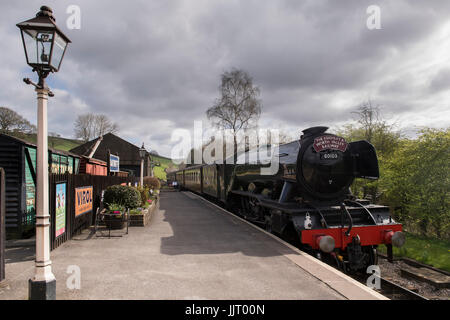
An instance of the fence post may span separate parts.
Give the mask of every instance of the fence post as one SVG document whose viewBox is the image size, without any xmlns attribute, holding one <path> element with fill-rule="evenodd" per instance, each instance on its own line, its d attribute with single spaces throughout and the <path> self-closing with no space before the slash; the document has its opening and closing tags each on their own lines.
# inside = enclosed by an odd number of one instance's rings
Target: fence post
<svg viewBox="0 0 450 320">
<path fill-rule="evenodd" d="M 5 244 L 6 238 L 5 217 L 5 207 L 6 209 L 5 202 L 5 172 L 3 168 L 0 168 L 0 288 L 4 284 L 5 276 Z"/>
</svg>

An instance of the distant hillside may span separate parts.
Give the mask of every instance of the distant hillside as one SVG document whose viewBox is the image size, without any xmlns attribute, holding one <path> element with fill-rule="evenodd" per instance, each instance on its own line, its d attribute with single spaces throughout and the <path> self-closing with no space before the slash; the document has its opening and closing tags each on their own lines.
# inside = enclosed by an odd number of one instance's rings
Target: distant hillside
<svg viewBox="0 0 450 320">
<path fill-rule="evenodd" d="M 49 147 L 52 148 L 61 150 L 68 151 L 82 144 L 83 143 L 82 141 L 69 139 L 56 137 L 49 137 Z"/>
<path fill-rule="evenodd" d="M 59 137 L 52 137 L 48 136 L 48 144 L 49 148 L 64 151 L 68 151 L 84 143 L 79 140 L 70 139 Z M 160 164 L 160 166 L 155 166 L 153 170 L 154 171 L 154 175 L 160 179 L 165 180 L 167 179 L 165 169 L 169 167 L 177 167 L 172 161 L 171 159 L 160 155 L 151 154 L 154 163 Z M 25 140 L 30 143 L 36 144 L 37 137 L 36 134 L 20 134 L 19 138 Z"/>
<path fill-rule="evenodd" d="M 48 146 L 49 148 L 58 150 L 67 151 L 78 146 L 82 144 L 83 142 L 78 140 L 70 139 L 59 137 L 53 137 L 49 136 L 48 139 Z M 21 135 L 17 135 L 17 137 L 26 141 L 30 143 L 35 144 L 37 143 L 37 135 L 35 134 L 19 134 Z"/>
<path fill-rule="evenodd" d="M 154 163 L 156 163 L 160 164 L 160 166 L 156 166 L 153 168 L 154 176 L 158 177 L 158 178 L 163 180 L 167 180 L 165 169 L 169 167 L 177 167 L 172 161 L 171 159 L 162 156 L 151 154 Z"/>
</svg>

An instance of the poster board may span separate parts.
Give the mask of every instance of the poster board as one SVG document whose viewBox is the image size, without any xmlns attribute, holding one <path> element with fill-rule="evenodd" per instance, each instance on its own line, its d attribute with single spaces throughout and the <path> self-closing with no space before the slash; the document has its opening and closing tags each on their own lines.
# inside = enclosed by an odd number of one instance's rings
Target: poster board
<svg viewBox="0 0 450 320">
<path fill-rule="evenodd" d="M 75 217 L 78 217 L 84 214 L 91 212 L 93 209 L 93 186 L 86 186 L 84 187 L 80 187 L 75 189 Z"/>
<path fill-rule="evenodd" d="M 55 237 L 58 237 L 66 232 L 66 215 L 67 203 L 66 198 L 67 186 L 66 182 L 56 183 L 55 188 Z"/>
</svg>

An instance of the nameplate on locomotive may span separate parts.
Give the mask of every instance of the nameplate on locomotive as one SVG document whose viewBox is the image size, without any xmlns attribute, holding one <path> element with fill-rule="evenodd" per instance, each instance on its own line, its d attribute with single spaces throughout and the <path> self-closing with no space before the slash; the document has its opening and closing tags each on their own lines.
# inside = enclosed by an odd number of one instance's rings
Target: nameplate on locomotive
<svg viewBox="0 0 450 320">
<path fill-rule="evenodd" d="M 348 144 L 345 140 L 344 138 L 332 135 L 323 135 L 325 136 L 320 136 L 314 139 L 313 147 L 316 152 L 320 152 L 324 150 L 337 150 L 343 152 L 345 152 L 348 146 Z"/>
</svg>

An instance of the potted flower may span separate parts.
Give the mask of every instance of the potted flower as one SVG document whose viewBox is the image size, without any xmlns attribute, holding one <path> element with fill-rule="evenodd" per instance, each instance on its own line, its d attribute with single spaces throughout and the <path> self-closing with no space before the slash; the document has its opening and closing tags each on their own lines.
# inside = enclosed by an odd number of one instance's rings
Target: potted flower
<svg viewBox="0 0 450 320">
<path fill-rule="evenodd" d="M 149 187 L 145 186 L 140 186 L 135 189 L 141 194 L 141 201 L 138 207 L 130 210 L 130 226 L 146 226 L 150 222 L 151 214 L 150 209 L 152 202 L 150 198 L 150 191 Z"/>
<path fill-rule="evenodd" d="M 126 210 L 132 210 L 140 206 L 141 200 L 141 196 L 139 192 L 135 188 L 130 186 L 115 185 L 108 187 L 105 191 L 104 198 L 104 202 L 106 206 L 105 224 L 113 229 L 120 229 L 124 227 L 126 219 L 124 215 Z"/>
<path fill-rule="evenodd" d="M 122 205 L 114 203 L 107 205 L 107 213 L 104 218 L 105 225 L 109 228 L 114 229 L 120 229 L 124 228 L 124 216 L 126 208 Z"/>
</svg>

